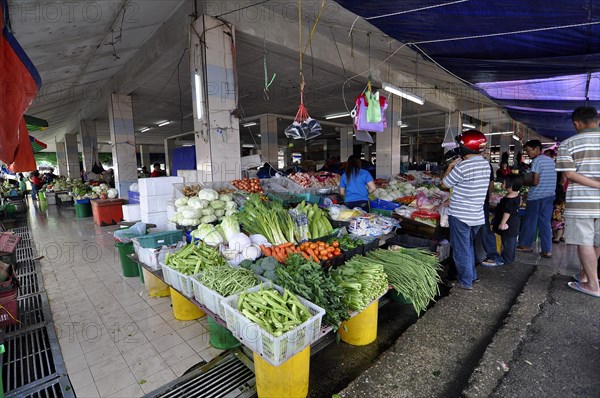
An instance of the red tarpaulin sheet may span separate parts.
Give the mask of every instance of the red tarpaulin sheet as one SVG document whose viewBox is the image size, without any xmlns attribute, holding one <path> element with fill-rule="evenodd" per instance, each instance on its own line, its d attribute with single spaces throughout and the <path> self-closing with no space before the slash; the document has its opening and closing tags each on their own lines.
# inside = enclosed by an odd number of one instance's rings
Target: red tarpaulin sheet
<svg viewBox="0 0 600 398">
<path fill-rule="evenodd" d="M 36 165 L 31 144 L 23 115 L 31 104 L 41 84 L 41 79 L 36 69 L 10 31 L 8 15 L 8 6 L 6 0 L 0 0 L 0 29 L 2 33 L 0 41 L 0 160 L 9 165 L 9 169 L 14 172 L 19 171 L 30 171 L 35 169 Z"/>
</svg>

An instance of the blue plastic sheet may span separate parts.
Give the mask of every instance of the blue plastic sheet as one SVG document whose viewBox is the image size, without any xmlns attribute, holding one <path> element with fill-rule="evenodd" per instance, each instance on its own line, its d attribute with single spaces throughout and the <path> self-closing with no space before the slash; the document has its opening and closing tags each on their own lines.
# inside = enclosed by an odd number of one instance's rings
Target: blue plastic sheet
<svg viewBox="0 0 600 398">
<path fill-rule="evenodd" d="M 195 170 L 197 165 L 196 164 L 196 158 L 195 145 L 190 147 L 183 147 L 174 149 L 173 152 L 172 169 L 171 174 L 176 177 L 178 170 Z"/>
</svg>

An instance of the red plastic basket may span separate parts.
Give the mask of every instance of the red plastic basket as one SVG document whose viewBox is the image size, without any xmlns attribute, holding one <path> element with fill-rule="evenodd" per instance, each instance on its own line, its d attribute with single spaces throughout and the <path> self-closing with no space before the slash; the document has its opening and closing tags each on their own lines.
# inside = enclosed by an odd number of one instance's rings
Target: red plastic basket
<svg viewBox="0 0 600 398">
<path fill-rule="evenodd" d="M 22 237 L 9 233 L 0 233 L 0 252 L 9 253 L 13 253 L 20 241 Z"/>
</svg>

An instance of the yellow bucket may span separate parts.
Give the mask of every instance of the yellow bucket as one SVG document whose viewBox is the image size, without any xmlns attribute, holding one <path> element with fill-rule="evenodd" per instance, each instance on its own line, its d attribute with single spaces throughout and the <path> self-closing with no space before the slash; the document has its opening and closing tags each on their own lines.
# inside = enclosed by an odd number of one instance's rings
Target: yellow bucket
<svg viewBox="0 0 600 398">
<path fill-rule="evenodd" d="M 194 304 L 188 299 L 172 288 L 170 288 L 170 293 L 172 301 L 173 310 L 173 314 L 175 319 L 184 321 L 193 320 L 203 317 L 206 314 L 202 311 Z"/>
<path fill-rule="evenodd" d="M 302 351 L 283 363 L 279 366 L 273 366 L 259 356 L 258 354 L 254 353 L 254 362 L 257 393 L 259 398 L 303 398 L 308 396 L 310 360 L 310 345 Z"/>
<path fill-rule="evenodd" d="M 143 272 L 144 283 L 148 292 L 149 296 L 154 297 L 168 297 L 170 294 L 169 286 L 162 281 L 160 279 L 144 268 L 142 268 Z"/>
<path fill-rule="evenodd" d="M 341 340 L 351 345 L 360 346 L 369 344 L 376 340 L 377 336 L 378 306 L 378 300 L 371 304 L 362 312 L 347 321 L 344 321 L 339 329 Z"/>
</svg>

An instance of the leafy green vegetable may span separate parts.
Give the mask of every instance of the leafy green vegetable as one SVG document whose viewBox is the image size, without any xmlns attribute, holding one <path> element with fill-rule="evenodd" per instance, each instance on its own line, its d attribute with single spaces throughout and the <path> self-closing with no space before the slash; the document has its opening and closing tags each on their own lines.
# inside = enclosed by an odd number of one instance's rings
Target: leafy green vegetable
<svg viewBox="0 0 600 398">
<path fill-rule="evenodd" d="M 294 222 L 286 210 L 278 202 L 266 202 L 261 200 L 259 195 L 255 194 L 251 194 L 244 204 L 244 208 L 238 214 L 239 220 L 245 230 L 251 234 L 258 234 L 262 235 L 271 243 L 277 245 L 289 242 L 295 243 L 294 236 Z"/>
<path fill-rule="evenodd" d="M 382 264 L 373 262 L 369 258 L 362 256 L 355 256 L 334 271 L 334 277 L 339 286 L 343 288 L 345 292 L 344 302 L 350 309 L 358 311 L 363 311 L 371 302 L 384 294 L 388 289 L 388 281 Z"/>
</svg>

